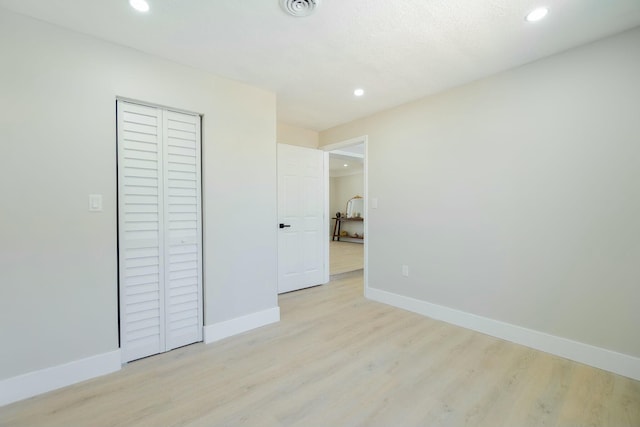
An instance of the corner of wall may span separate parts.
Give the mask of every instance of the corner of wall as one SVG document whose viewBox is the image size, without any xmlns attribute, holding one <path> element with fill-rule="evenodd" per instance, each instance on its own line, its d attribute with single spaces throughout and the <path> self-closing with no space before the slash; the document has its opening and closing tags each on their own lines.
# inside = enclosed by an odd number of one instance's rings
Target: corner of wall
<svg viewBox="0 0 640 427">
<path fill-rule="evenodd" d="M 319 132 L 312 130 L 290 125 L 281 122 L 277 122 L 276 142 L 289 145 L 295 145 L 310 148 L 319 148 Z"/>
<path fill-rule="evenodd" d="M 204 326 L 204 342 L 207 344 L 214 342 L 254 329 L 270 324 L 280 322 L 280 311 L 279 307 L 274 307 L 269 309 L 253 313 L 247 315 L 210 325 Z"/>
</svg>

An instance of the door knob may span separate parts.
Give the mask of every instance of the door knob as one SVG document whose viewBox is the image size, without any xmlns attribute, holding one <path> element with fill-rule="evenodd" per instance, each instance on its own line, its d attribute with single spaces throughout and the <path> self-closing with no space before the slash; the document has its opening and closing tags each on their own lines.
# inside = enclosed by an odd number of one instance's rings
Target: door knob
<svg viewBox="0 0 640 427">
<path fill-rule="evenodd" d="M 287 224 L 280 223 L 279 226 L 280 229 L 284 228 L 291 227 L 291 225 Z"/>
</svg>

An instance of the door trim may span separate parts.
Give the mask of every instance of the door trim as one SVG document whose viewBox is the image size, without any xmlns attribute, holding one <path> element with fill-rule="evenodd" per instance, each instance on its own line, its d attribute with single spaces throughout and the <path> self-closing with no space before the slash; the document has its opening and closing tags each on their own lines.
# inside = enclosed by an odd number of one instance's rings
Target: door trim
<svg viewBox="0 0 640 427">
<path fill-rule="evenodd" d="M 329 165 L 328 156 L 329 158 L 329 152 L 350 146 L 363 143 L 364 147 L 364 196 L 365 200 L 363 228 L 365 237 L 364 242 L 364 266 L 363 270 L 364 280 L 364 296 L 368 297 L 369 291 L 368 280 L 369 226 L 369 203 L 368 170 L 368 161 L 369 157 L 368 150 L 368 135 L 363 135 L 357 137 L 326 145 L 318 148 L 325 151 L 325 180 L 324 184 L 325 198 L 325 256 L 327 261 L 325 264 L 325 276 L 327 284 L 330 276 L 330 267 L 329 248 L 330 242 L 328 230 L 330 230 L 331 216 L 329 211 L 330 207 L 329 192 L 330 188 Z"/>
</svg>

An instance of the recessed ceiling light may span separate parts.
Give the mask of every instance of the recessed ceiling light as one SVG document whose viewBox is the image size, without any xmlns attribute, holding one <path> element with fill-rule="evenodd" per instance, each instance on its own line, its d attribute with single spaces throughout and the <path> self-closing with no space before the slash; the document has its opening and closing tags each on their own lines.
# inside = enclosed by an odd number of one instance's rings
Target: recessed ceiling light
<svg viewBox="0 0 640 427">
<path fill-rule="evenodd" d="M 526 15 L 525 20 L 529 22 L 535 22 L 540 20 L 547 16 L 547 15 L 549 11 L 546 7 L 541 7 L 532 11 L 528 14 Z"/>
<path fill-rule="evenodd" d="M 346 163 L 342 166 L 347 167 L 348 167 L 348 163 L 347 165 Z"/>
<path fill-rule="evenodd" d="M 149 5 L 146 0 L 129 0 L 129 4 L 136 10 L 140 12 L 148 12 L 149 10 Z"/>
<path fill-rule="evenodd" d="M 362 96 L 364 94 L 364 90 L 360 88 L 354 90 L 354 95 L 358 97 Z"/>
</svg>

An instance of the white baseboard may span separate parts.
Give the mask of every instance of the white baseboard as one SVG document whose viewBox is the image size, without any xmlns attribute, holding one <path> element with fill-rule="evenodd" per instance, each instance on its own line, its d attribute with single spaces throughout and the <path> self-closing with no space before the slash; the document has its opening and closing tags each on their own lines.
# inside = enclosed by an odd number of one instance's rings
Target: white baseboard
<svg viewBox="0 0 640 427">
<path fill-rule="evenodd" d="M 204 342 L 207 344 L 266 325 L 280 321 L 280 310 L 278 306 L 270 309 L 265 310 L 229 320 L 210 325 L 204 327 Z"/>
<path fill-rule="evenodd" d="M 0 380 L 0 407 L 5 405 L 24 399 L 80 382 L 117 371 L 121 368 L 121 360 L 120 349 L 114 351 L 97 355 L 68 363 L 32 372 L 2 380 Z"/>
<path fill-rule="evenodd" d="M 368 287 L 366 294 L 367 298 L 449 323 L 539 350 L 640 381 L 640 358 L 560 337 L 480 316 L 420 300 Z"/>
<path fill-rule="evenodd" d="M 91 357 L 9 378 L 0 381 L 0 407 L 5 405 L 83 381 L 111 373 L 121 369 L 121 353 L 119 349 L 111 352 L 97 355 Z M 204 337 L 205 343 L 210 343 L 221 339 L 276 322 L 280 321 L 280 310 L 278 306 L 270 309 L 204 327 Z"/>
</svg>

